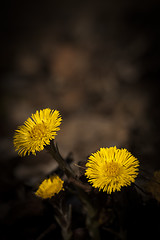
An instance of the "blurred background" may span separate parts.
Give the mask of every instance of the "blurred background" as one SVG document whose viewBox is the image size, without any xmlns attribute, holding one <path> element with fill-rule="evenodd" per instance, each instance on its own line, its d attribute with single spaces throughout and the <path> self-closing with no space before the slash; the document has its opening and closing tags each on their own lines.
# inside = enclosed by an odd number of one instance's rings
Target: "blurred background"
<svg viewBox="0 0 160 240">
<path fill-rule="evenodd" d="M 159 104 L 160 70 L 159 66 L 160 60 L 160 50 L 159 46 L 160 38 L 159 16 L 160 4 L 158 0 L 148 1 L 115 1 L 50 1 L 24 1 L 16 0 L 4 2 L 1 8 L 1 47 L 0 70 L 1 77 L 0 86 L 1 109 L 0 114 L 1 124 L 0 151 L 1 155 L 0 168 L 1 213 L 0 218 L 5 220 L 9 225 L 8 215 L 11 222 L 20 218 L 19 213 L 26 215 L 20 209 L 17 214 L 10 213 L 18 201 L 24 203 L 23 187 L 24 183 L 32 187 L 55 168 L 55 164 L 48 154 L 44 152 L 40 153 L 35 157 L 31 156 L 24 158 L 19 158 L 13 147 L 13 138 L 14 130 L 36 111 L 47 107 L 59 110 L 63 118 L 61 130 L 55 138 L 64 157 L 71 153 L 75 161 L 84 161 L 88 155 L 102 147 L 114 146 L 127 148 L 140 160 L 141 166 L 152 171 L 160 168 L 159 153 L 160 131 L 159 120 L 160 108 Z M 23 203 L 21 208 L 25 209 Z"/>
</svg>

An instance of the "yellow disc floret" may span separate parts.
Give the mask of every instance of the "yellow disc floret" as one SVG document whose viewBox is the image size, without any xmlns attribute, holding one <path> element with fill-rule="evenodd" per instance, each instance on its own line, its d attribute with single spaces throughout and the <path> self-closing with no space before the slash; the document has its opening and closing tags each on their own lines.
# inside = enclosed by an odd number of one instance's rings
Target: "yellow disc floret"
<svg viewBox="0 0 160 240">
<path fill-rule="evenodd" d="M 131 183 L 135 181 L 136 176 L 138 175 L 138 171 L 139 161 L 129 152 L 125 149 L 118 149 L 115 147 L 111 147 L 109 148 L 102 148 L 98 151 L 90 156 L 86 165 L 87 168 L 85 174 L 92 186 L 99 189 L 105 191 L 110 194 L 111 192 L 120 191 L 121 187 L 130 185 Z"/>
<path fill-rule="evenodd" d="M 38 189 L 35 193 L 35 195 L 44 199 L 50 198 L 54 196 L 54 195 L 59 193 L 61 190 L 65 190 L 63 189 L 63 185 L 64 181 L 63 181 L 56 175 L 53 176 L 49 178 L 44 180 L 40 185 Z"/>
<path fill-rule="evenodd" d="M 61 123 L 62 119 L 60 115 L 59 111 L 47 108 L 42 110 L 38 111 L 29 118 L 24 123 L 24 125 L 17 127 L 19 128 L 15 131 L 14 140 L 14 145 L 16 150 L 20 156 L 25 156 L 28 152 L 28 156 L 31 153 L 35 155 L 37 151 L 42 151 L 44 148 L 44 146 L 49 145 L 51 140 L 53 140 L 60 129 L 59 127 Z"/>
</svg>

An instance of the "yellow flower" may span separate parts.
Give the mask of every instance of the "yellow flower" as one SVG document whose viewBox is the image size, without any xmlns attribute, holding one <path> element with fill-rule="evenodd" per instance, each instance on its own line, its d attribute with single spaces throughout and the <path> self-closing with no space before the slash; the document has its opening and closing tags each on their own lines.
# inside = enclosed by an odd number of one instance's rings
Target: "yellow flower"
<svg viewBox="0 0 160 240">
<path fill-rule="evenodd" d="M 56 175 L 54 176 L 53 176 L 49 178 L 44 180 L 41 184 L 38 189 L 35 193 L 35 195 L 44 199 L 50 198 L 54 196 L 54 195 L 59 193 L 61 190 L 65 190 L 63 189 L 63 185 L 64 181 L 63 181 Z"/>
<path fill-rule="evenodd" d="M 155 171 L 154 174 L 153 178 L 151 180 L 148 184 L 147 188 L 148 190 L 156 200 L 160 202 L 160 171 Z"/>
<path fill-rule="evenodd" d="M 59 126 L 60 126 L 62 119 L 60 115 L 59 111 L 47 108 L 39 111 L 36 111 L 36 113 L 31 115 L 31 117 L 27 119 L 24 123 L 24 125 L 17 127 L 19 128 L 15 131 L 14 140 L 13 142 L 16 150 L 20 156 L 25 156 L 28 152 L 28 156 L 31 153 L 35 155 L 36 155 L 36 151 L 41 151 L 43 150 L 45 145 L 49 145 L 50 144 L 50 140 L 54 139 L 57 131 L 60 130 Z"/>
<path fill-rule="evenodd" d="M 115 147 L 112 147 L 108 148 L 100 148 L 100 150 L 90 156 L 88 161 L 86 164 L 87 169 L 85 173 L 86 177 L 90 180 L 88 180 L 92 185 L 93 187 L 101 189 L 109 194 L 111 194 L 111 192 L 120 191 L 121 187 L 131 185 L 131 183 L 135 181 L 136 176 L 138 175 L 138 171 L 139 161 L 129 152 L 125 149 L 118 149 Z"/>
</svg>

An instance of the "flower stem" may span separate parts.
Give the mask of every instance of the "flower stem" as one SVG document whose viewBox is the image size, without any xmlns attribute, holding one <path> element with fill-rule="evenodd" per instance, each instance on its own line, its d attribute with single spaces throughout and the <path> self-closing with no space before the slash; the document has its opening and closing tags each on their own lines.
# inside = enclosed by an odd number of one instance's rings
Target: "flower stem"
<svg viewBox="0 0 160 240">
<path fill-rule="evenodd" d="M 62 201 L 60 201 L 60 202 L 56 204 L 58 205 L 54 204 L 54 207 L 56 211 L 55 218 L 57 222 L 61 228 L 61 232 L 64 240 L 70 240 L 74 238 L 72 238 L 73 234 L 71 228 L 72 209 L 72 206 L 70 205 L 69 204 L 68 208 L 63 209 L 62 205 Z"/>
<path fill-rule="evenodd" d="M 100 236 L 98 223 L 97 218 L 97 209 L 93 206 L 92 201 L 84 191 L 80 188 L 76 190 L 78 190 L 78 194 L 83 204 L 83 206 L 86 212 L 86 224 L 88 228 L 89 233 L 92 239 L 95 240 L 100 240 Z"/>
<path fill-rule="evenodd" d="M 86 212 L 86 222 L 89 232 L 89 233 L 93 240 L 99 240 L 100 238 L 98 226 L 97 217 L 97 210 L 93 207 L 92 202 L 89 198 L 87 193 L 85 192 L 90 190 L 90 188 L 86 186 L 79 180 L 74 172 L 70 166 L 63 158 L 60 153 L 57 144 L 56 146 L 53 140 L 52 140 L 50 144 L 51 145 L 47 145 L 46 148 L 48 151 L 57 162 L 58 163 L 61 170 L 64 171 L 64 172 L 68 178 L 69 182 L 71 182 L 73 183 L 79 197 L 81 201 L 82 202 Z"/>
<path fill-rule="evenodd" d="M 76 177 L 75 173 L 74 173 L 69 164 L 66 164 L 68 163 L 64 160 L 59 151 L 57 144 L 55 145 L 54 141 L 53 139 L 50 143 L 50 145 L 48 145 L 45 147 L 47 150 L 57 162 L 58 163 L 61 170 L 64 171 L 64 172 L 67 176 L 68 178 L 72 178 L 70 177 L 74 178 Z"/>
</svg>

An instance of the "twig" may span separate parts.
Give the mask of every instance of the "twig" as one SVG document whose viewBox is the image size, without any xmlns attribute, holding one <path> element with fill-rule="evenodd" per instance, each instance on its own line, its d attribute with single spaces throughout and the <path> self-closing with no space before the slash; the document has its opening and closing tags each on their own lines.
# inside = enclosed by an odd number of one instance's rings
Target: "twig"
<svg viewBox="0 0 160 240">
<path fill-rule="evenodd" d="M 88 185 L 83 183 L 79 180 L 77 180 L 74 178 L 69 178 L 69 182 L 70 182 L 79 187 L 88 192 L 91 191 L 92 187 Z"/>
<path fill-rule="evenodd" d="M 38 238 L 35 239 L 37 240 L 41 240 L 50 232 L 55 229 L 55 224 L 51 224 L 44 232 L 42 232 Z"/>
<path fill-rule="evenodd" d="M 83 167 L 75 163 L 74 164 L 75 166 L 86 170 L 86 167 Z"/>
<path fill-rule="evenodd" d="M 141 187 L 134 183 L 133 183 L 140 191 L 147 195 L 149 195 L 149 193 L 144 191 Z"/>
</svg>

